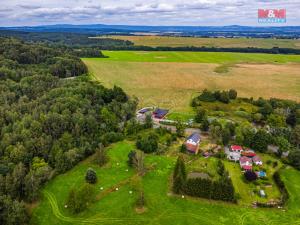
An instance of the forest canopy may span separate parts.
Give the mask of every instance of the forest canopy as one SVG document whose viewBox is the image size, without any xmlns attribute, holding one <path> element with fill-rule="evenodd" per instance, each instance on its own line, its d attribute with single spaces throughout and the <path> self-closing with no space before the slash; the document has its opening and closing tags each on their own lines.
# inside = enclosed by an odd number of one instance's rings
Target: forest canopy
<svg viewBox="0 0 300 225">
<path fill-rule="evenodd" d="M 1 38 L 0 43 L 0 185 L 0 224 L 25 224 L 28 219 L 23 202 L 32 202 L 38 198 L 38 191 L 41 186 L 54 175 L 69 170 L 81 160 L 95 152 L 100 143 L 108 144 L 118 138 L 122 137 L 123 130 L 126 121 L 134 116 L 136 102 L 128 98 L 121 88 L 108 89 L 91 80 L 86 76 L 87 68 L 78 57 L 74 56 L 73 52 L 63 48 L 53 48 L 39 44 L 27 44 L 15 39 Z"/>
</svg>

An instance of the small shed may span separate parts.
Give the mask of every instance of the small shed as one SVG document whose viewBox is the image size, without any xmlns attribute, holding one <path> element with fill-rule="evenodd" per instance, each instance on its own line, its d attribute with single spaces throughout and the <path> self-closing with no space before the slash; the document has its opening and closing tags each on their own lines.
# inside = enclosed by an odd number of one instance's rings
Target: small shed
<svg viewBox="0 0 300 225">
<path fill-rule="evenodd" d="M 265 191 L 264 190 L 260 190 L 259 193 L 260 196 L 264 198 L 266 197 Z"/>
<path fill-rule="evenodd" d="M 263 163 L 261 159 L 258 155 L 254 156 L 252 159 L 254 164 L 257 165 L 261 165 L 259 166 L 263 165 Z"/>
</svg>

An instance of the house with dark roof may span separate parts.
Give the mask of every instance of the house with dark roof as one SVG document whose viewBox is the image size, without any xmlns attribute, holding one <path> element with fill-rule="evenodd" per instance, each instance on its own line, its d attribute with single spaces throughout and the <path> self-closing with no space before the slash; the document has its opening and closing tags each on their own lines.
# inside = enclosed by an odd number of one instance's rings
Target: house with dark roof
<svg viewBox="0 0 300 225">
<path fill-rule="evenodd" d="M 198 133 L 194 133 L 190 135 L 187 139 L 184 144 L 185 144 L 187 151 L 194 154 L 197 154 L 199 149 L 199 145 L 201 140 L 200 134 Z"/>
<path fill-rule="evenodd" d="M 169 110 L 157 108 L 153 113 L 153 117 L 157 119 L 162 119 L 168 114 Z"/>
<path fill-rule="evenodd" d="M 252 159 L 245 156 L 243 156 L 239 159 L 240 165 L 240 167 L 244 170 L 252 170 Z"/>
</svg>

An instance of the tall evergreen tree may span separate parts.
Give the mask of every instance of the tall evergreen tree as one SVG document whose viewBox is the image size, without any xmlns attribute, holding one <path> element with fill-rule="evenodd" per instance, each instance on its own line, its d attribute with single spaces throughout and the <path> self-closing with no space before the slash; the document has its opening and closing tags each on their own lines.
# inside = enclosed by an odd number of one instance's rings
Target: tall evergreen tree
<svg viewBox="0 0 300 225">
<path fill-rule="evenodd" d="M 185 184 L 187 175 L 184 161 L 183 156 L 179 156 L 176 163 L 174 170 L 173 177 L 173 189 L 174 193 L 182 193 L 184 189 Z"/>
</svg>

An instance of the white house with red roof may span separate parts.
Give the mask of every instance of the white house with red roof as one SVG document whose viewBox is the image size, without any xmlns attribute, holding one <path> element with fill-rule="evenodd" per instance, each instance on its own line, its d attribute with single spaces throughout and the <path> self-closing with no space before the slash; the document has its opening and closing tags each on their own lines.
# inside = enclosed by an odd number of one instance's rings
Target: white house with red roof
<svg viewBox="0 0 300 225">
<path fill-rule="evenodd" d="M 244 170 L 252 170 L 252 159 L 245 156 L 242 156 L 239 160 L 241 168 Z"/>
<path fill-rule="evenodd" d="M 241 153 L 243 150 L 243 148 L 241 146 L 237 145 L 233 145 L 229 147 L 229 151 L 226 152 L 227 156 L 228 159 L 234 161 L 239 161 L 240 157 L 241 157 Z"/>
<path fill-rule="evenodd" d="M 241 153 L 243 150 L 243 148 L 241 146 L 237 145 L 231 145 L 230 147 L 230 151 L 233 152 L 237 152 Z"/>
</svg>

